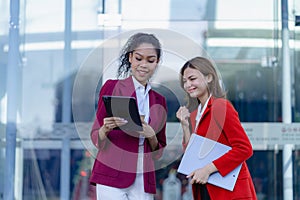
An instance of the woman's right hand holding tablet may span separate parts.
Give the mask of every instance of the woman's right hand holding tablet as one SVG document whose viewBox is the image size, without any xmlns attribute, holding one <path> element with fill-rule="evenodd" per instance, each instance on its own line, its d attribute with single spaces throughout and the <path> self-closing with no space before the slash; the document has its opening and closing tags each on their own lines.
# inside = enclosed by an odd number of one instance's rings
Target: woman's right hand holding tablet
<svg viewBox="0 0 300 200">
<path fill-rule="evenodd" d="M 99 130 L 99 136 L 100 140 L 101 140 L 105 139 L 108 133 L 113 129 L 117 127 L 119 127 L 128 123 L 128 121 L 122 118 L 118 117 L 107 117 L 103 119 L 103 125 Z"/>
</svg>

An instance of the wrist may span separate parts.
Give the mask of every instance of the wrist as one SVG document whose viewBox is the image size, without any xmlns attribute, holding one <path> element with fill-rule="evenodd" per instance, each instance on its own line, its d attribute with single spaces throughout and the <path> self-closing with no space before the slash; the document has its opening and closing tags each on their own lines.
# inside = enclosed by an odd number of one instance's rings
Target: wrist
<svg viewBox="0 0 300 200">
<path fill-rule="evenodd" d="M 217 169 L 213 163 L 211 163 L 207 165 L 206 168 L 209 174 L 211 174 L 217 171 Z"/>
<path fill-rule="evenodd" d="M 99 139 L 102 140 L 106 139 L 107 135 L 109 131 L 110 130 L 107 130 L 103 125 L 98 131 Z"/>
<path fill-rule="evenodd" d="M 189 124 L 184 123 L 186 124 L 181 123 L 181 125 L 183 132 L 190 132 L 190 129 Z"/>
<path fill-rule="evenodd" d="M 184 128 L 189 128 L 189 123 L 184 121 L 181 121 L 180 123 L 183 129 Z"/>
<path fill-rule="evenodd" d="M 151 146 L 151 149 L 154 150 L 152 151 L 157 150 L 158 146 L 158 141 L 156 135 L 152 135 L 154 136 L 151 136 L 147 138 Z"/>
<path fill-rule="evenodd" d="M 146 138 L 150 141 L 156 141 L 157 140 L 156 135 L 152 135 Z"/>
</svg>

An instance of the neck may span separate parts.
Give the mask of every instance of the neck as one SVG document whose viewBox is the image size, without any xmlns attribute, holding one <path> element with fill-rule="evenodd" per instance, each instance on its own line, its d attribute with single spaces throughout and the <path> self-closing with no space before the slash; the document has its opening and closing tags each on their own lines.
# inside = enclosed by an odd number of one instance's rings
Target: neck
<svg viewBox="0 0 300 200">
<path fill-rule="evenodd" d="M 209 94 L 205 94 L 203 97 L 199 97 L 198 99 L 200 102 L 201 106 L 204 106 L 205 103 L 210 96 Z"/>
</svg>

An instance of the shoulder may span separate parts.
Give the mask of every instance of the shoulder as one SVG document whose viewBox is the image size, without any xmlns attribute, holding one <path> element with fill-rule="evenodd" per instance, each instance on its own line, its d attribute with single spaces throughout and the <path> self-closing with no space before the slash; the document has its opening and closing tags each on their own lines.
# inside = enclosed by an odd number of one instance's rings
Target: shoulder
<svg viewBox="0 0 300 200">
<path fill-rule="evenodd" d="M 154 100 L 155 104 L 159 104 L 163 106 L 165 109 L 167 106 L 166 98 L 162 95 L 156 91 L 155 92 L 152 88 L 149 93 L 149 97 L 153 100 Z"/>
<path fill-rule="evenodd" d="M 214 96 L 211 100 L 212 108 L 213 112 L 218 112 L 223 111 L 224 113 L 230 111 L 236 112 L 235 111 L 235 109 L 230 101 L 224 98 L 214 98 Z"/>
<path fill-rule="evenodd" d="M 163 95 L 156 91 L 152 89 L 151 90 L 153 94 L 154 95 L 161 98 L 165 98 Z"/>
<path fill-rule="evenodd" d="M 166 101 L 166 99 L 163 95 L 156 91 L 152 89 L 151 90 L 151 94 L 156 97 L 156 98 L 161 100 Z"/>
<path fill-rule="evenodd" d="M 111 94 L 113 89 L 117 83 L 118 81 L 119 80 L 109 79 L 105 81 L 101 87 L 99 96 L 100 95 L 109 94 L 109 95 Z"/>
<path fill-rule="evenodd" d="M 103 87 L 106 86 L 111 86 L 116 84 L 119 80 L 117 79 L 108 79 L 108 81 L 107 79 L 103 85 Z"/>
<path fill-rule="evenodd" d="M 121 79 L 110 79 L 106 80 L 102 87 L 103 88 L 114 89 L 112 88 L 118 87 L 122 87 L 122 86 L 127 84 L 125 80 Z"/>
<path fill-rule="evenodd" d="M 222 98 L 217 98 L 213 97 L 212 96 L 211 101 L 214 106 L 225 106 L 223 105 L 228 106 L 232 106 L 232 104 L 228 99 Z"/>
</svg>

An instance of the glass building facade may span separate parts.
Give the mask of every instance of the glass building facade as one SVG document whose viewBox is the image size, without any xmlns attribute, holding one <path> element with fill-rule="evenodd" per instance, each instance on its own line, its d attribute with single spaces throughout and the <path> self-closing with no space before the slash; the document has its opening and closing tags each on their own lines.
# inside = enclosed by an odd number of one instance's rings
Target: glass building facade
<svg viewBox="0 0 300 200">
<path fill-rule="evenodd" d="M 128 34 L 138 30 L 153 31 L 162 39 L 164 48 L 163 61 L 155 77 L 153 87 L 166 97 L 168 105 L 168 116 L 167 133 L 169 145 L 162 158 L 157 163 L 157 189 L 156 200 L 174 199 L 165 187 L 169 177 L 177 168 L 182 154 L 180 128 L 174 113 L 184 101 L 184 93 L 180 87 L 178 70 L 186 60 L 192 56 L 204 53 L 214 60 L 222 77 L 223 84 L 228 92 L 227 96 L 236 109 L 253 145 L 254 154 L 247 162 L 254 182 L 259 200 L 300 199 L 300 124 L 300 79 L 300 2 L 295 0 L 287 0 L 287 7 L 281 6 L 284 1 L 268 0 L 226 0 L 188 0 L 154 0 L 150 1 L 140 0 L 45 0 L 41 1 L 35 0 L 1 0 L 0 5 L 0 105 L 0 199 L 6 199 L 5 188 L 9 172 L 6 163 L 13 161 L 7 157 L 7 151 L 14 150 L 13 183 L 13 195 L 15 199 L 33 200 L 46 199 L 95 199 L 95 188 L 89 184 L 88 180 L 95 153 L 89 138 L 89 132 L 94 116 L 97 103 L 97 94 L 103 82 L 108 78 L 115 78 L 114 68 L 115 64 L 114 56 L 122 45 Z M 292 174 L 292 196 L 286 196 L 284 184 L 287 167 L 284 162 L 286 145 L 292 145 L 291 158 Z M 295 138 L 290 142 L 276 141 L 277 128 L 284 132 L 283 124 L 287 124 L 285 120 L 284 109 L 291 109 L 291 132 Z M 190 187 L 182 174 L 176 174 L 176 178 L 180 181 L 180 199 L 184 200 L 191 199 Z M 10 142 L 10 124 L 16 127 L 15 145 Z M 289 62 L 290 80 L 283 79 L 286 58 Z M 267 127 L 267 140 L 262 136 L 264 132 L 251 132 L 256 127 Z M 10 57 L 13 43 L 17 42 L 18 53 Z M 14 12 L 17 13 L 19 26 L 15 27 L 12 23 Z M 290 97 L 290 106 L 286 108 L 283 100 L 286 96 Z M 288 25 L 288 35 L 283 34 L 283 22 Z M 13 29 L 19 31 L 18 41 L 11 33 Z M 288 81 L 291 90 L 285 90 L 283 86 Z M 287 14 L 286 21 L 282 20 L 283 13 Z M 15 4 L 19 5 L 19 9 L 11 9 Z M 284 45 L 288 45 L 288 53 L 283 49 Z M 273 133 L 274 140 L 270 139 Z"/>
</svg>

